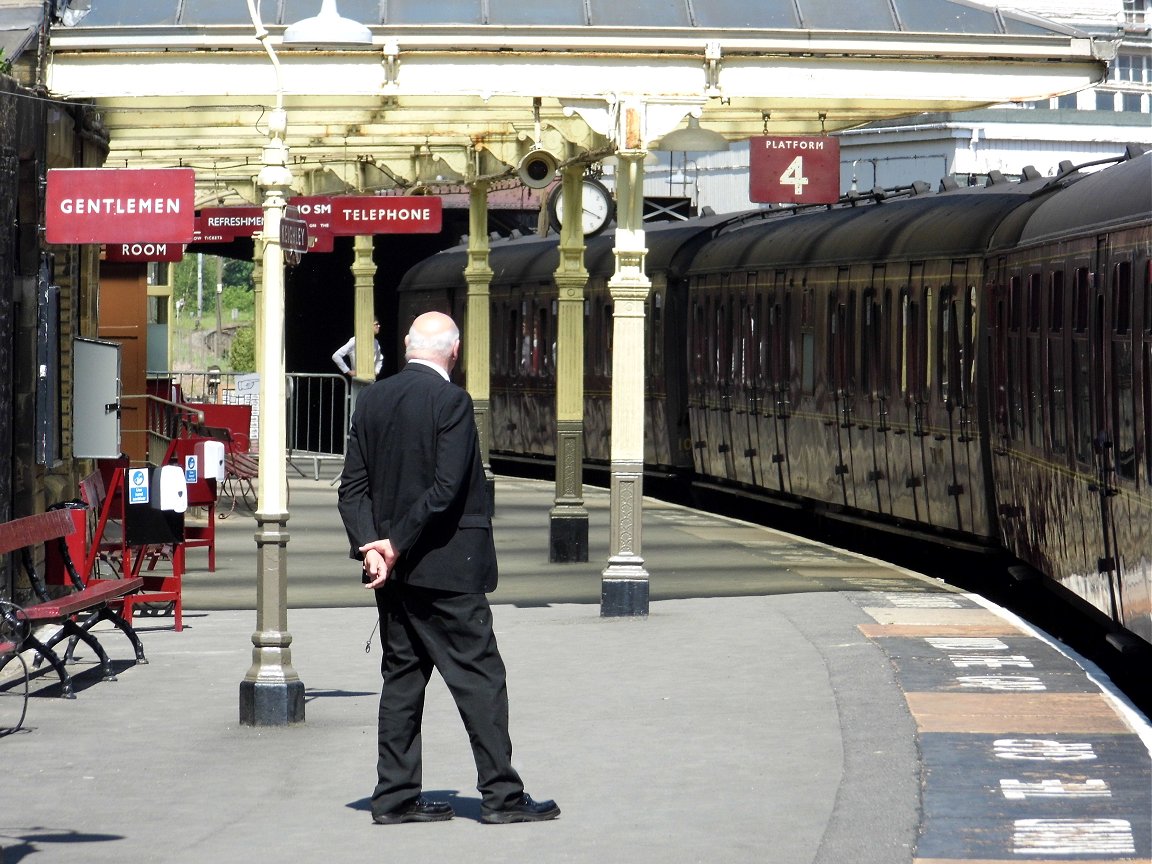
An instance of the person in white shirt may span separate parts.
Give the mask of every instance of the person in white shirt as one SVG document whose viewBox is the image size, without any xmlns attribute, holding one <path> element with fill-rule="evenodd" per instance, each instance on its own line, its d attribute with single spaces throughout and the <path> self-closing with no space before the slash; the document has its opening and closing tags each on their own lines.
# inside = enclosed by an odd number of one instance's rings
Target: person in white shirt
<svg viewBox="0 0 1152 864">
<path fill-rule="evenodd" d="M 355 359 L 355 336 L 353 336 L 332 355 L 333 361 L 342 374 L 355 378 L 355 369 L 350 366 L 345 358 Z M 373 320 L 374 368 L 374 377 L 378 377 L 381 371 L 383 363 L 383 356 L 378 339 L 378 335 L 380 327 L 378 320 Z"/>
</svg>

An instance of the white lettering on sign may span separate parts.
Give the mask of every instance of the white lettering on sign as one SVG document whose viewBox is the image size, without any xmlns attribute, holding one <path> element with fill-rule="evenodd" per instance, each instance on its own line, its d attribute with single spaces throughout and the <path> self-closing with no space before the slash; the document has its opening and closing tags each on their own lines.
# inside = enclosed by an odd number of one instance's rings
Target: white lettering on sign
<svg viewBox="0 0 1152 864">
<path fill-rule="evenodd" d="M 885 598 L 895 606 L 901 608 L 959 608 L 960 604 L 952 598 L 946 595 L 903 595 L 887 594 Z"/>
<path fill-rule="evenodd" d="M 150 198 L 63 198 L 59 204 L 60 212 L 67 214 L 93 214 L 116 215 L 139 214 L 177 214 L 181 212 L 181 202 L 179 198 Z"/>
<path fill-rule="evenodd" d="M 263 224 L 263 215 L 259 216 L 211 216 L 206 220 L 209 227 L 250 227 L 254 226 L 258 227 Z"/>
<path fill-rule="evenodd" d="M 797 195 L 803 195 L 804 187 L 809 184 L 809 179 L 804 175 L 803 162 L 803 156 L 797 156 L 787 167 L 779 178 L 780 185 L 789 185 L 793 186 L 793 192 Z"/>
<path fill-rule="evenodd" d="M 764 141 L 765 149 L 772 150 L 824 150 L 825 141 L 821 139 L 788 139 L 768 138 Z"/>
<path fill-rule="evenodd" d="M 368 209 L 352 208 L 342 208 L 340 212 L 345 220 L 352 221 L 411 221 L 415 220 L 426 221 L 431 219 L 431 208 L 422 209 L 404 208 L 372 208 Z"/>
<path fill-rule="evenodd" d="M 957 676 L 956 680 L 963 688 L 980 689 L 1002 692 L 1031 692 L 1046 691 L 1046 686 L 1039 678 L 1031 676 L 1015 676 L 1007 675 L 1001 676 L 990 675 L 986 676 Z"/>
<path fill-rule="evenodd" d="M 332 211 L 332 203 L 320 203 L 314 204 L 303 203 L 296 205 L 301 215 L 320 214 L 330 214 Z"/>
<path fill-rule="evenodd" d="M 1028 798 L 1110 798 L 1112 794 L 1106 782 L 1100 779 L 1086 779 L 1083 783 L 1054 778 L 1041 780 L 1037 782 L 1026 782 L 1016 779 L 1000 779 L 1000 786 L 1004 797 L 1009 800 L 1022 800 Z"/>
<path fill-rule="evenodd" d="M 167 255 L 168 244 L 162 243 L 133 243 L 131 244 L 119 244 L 121 248 L 121 255 L 127 257 L 136 257 L 158 255 Z"/>
<path fill-rule="evenodd" d="M 945 651 L 968 650 L 1008 650 L 1008 645 L 996 637 L 927 637 L 925 641 L 933 647 Z"/>
<path fill-rule="evenodd" d="M 1014 822 L 1013 850 L 1016 855 L 1062 855 L 1085 854 L 1135 855 L 1135 845 L 1130 821 L 1122 819 L 1021 819 Z"/>
<path fill-rule="evenodd" d="M 1073 761 L 1091 761 L 1097 758 L 1091 743 L 1076 743 L 1042 739 L 999 739 L 994 742 L 994 754 L 997 758 L 1013 760 L 1046 761 L 1064 762 Z"/>
</svg>

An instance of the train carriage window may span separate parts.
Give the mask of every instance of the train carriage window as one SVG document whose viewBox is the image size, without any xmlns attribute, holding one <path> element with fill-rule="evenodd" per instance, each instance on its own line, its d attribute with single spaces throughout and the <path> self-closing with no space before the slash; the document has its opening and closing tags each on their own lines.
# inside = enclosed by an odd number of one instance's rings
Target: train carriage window
<svg viewBox="0 0 1152 864">
<path fill-rule="evenodd" d="M 1129 334 L 1131 326 L 1132 276 L 1132 267 L 1131 262 L 1121 262 L 1114 267 L 1113 274 L 1113 302 L 1114 320 L 1113 333 L 1118 334 Z"/>
<path fill-rule="evenodd" d="M 1027 280 L 1027 295 L 1026 324 L 1028 331 L 1034 333 L 1039 332 L 1041 323 L 1042 296 L 1041 294 L 1042 278 L 1040 273 L 1030 273 Z"/>
<path fill-rule="evenodd" d="M 1072 341 L 1072 382 L 1074 451 L 1077 459 L 1083 463 L 1089 463 L 1092 458 L 1091 385 L 1092 380 L 1089 345 L 1086 338 L 1078 337 Z"/>
<path fill-rule="evenodd" d="M 507 339 L 507 355 L 509 359 L 509 365 L 508 374 L 514 377 L 518 374 L 521 360 L 521 353 L 522 327 L 519 310 L 515 308 L 509 308 L 507 317 L 508 325 L 505 332 Z"/>
<path fill-rule="evenodd" d="M 900 356 L 901 391 L 903 396 L 910 399 L 920 399 L 923 395 L 924 352 L 923 347 L 923 323 L 921 319 L 921 304 L 915 301 L 910 293 L 906 292 L 902 296 L 902 318 Z"/>
<path fill-rule="evenodd" d="M 1113 391 L 1112 417 L 1115 441 L 1115 467 L 1120 476 L 1132 479 L 1136 477 L 1135 402 L 1131 332 L 1132 262 L 1121 262 L 1113 270 L 1113 283 L 1112 287 L 1113 307 L 1112 369 Z"/>
<path fill-rule="evenodd" d="M 602 317 L 600 329 L 601 336 L 600 340 L 603 347 L 601 354 L 601 361 L 602 375 L 611 379 L 612 374 L 612 355 L 614 336 L 614 318 L 612 301 L 602 304 Z"/>
<path fill-rule="evenodd" d="M 741 347 L 742 363 L 742 383 L 745 388 L 751 388 L 755 386 L 758 378 L 757 359 L 758 355 L 757 348 L 759 340 L 758 329 L 760 325 L 758 314 L 758 306 L 759 298 L 752 299 L 752 295 L 745 295 L 743 306 L 742 326 L 743 342 Z"/>
<path fill-rule="evenodd" d="M 1113 403 L 1112 407 L 1115 447 L 1115 469 L 1123 477 L 1133 479 L 1136 475 L 1135 418 L 1134 386 L 1132 345 L 1130 341 L 1117 339 L 1112 344 Z"/>
<path fill-rule="evenodd" d="M 1008 305 L 1009 311 L 1009 330 L 1013 332 L 1018 332 L 1021 327 L 1022 286 L 1020 276 L 1012 276 L 1009 281 L 1008 289 L 1009 289 Z"/>
<path fill-rule="evenodd" d="M 651 294 L 649 331 L 651 335 L 649 357 L 649 361 L 652 375 L 658 378 L 664 375 L 664 355 L 663 350 L 665 334 L 664 303 L 663 293 L 658 291 Z"/>
<path fill-rule="evenodd" d="M 493 370 L 502 375 L 504 371 L 503 345 L 501 328 L 503 323 L 498 304 L 492 300 L 489 311 L 489 348 Z"/>
<path fill-rule="evenodd" d="M 1043 345 L 1039 335 L 1030 332 L 1025 340 L 1026 351 L 1025 362 L 1026 366 L 1025 383 L 1027 390 L 1027 414 L 1029 441 L 1035 448 L 1045 448 L 1044 429 L 1045 405 L 1047 398 L 1045 391 L 1043 359 Z"/>
<path fill-rule="evenodd" d="M 771 333 L 771 326 L 765 315 L 766 303 L 764 295 L 758 290 L 755 298 L 756 336 L 754 348 L 756 356 L 756 384 L 759 390 L 763 392 L 771 385 L 771 371 L 769 367 L 769 337 Z M 771 308 L 769 302 L 766 308 Z"/>
<path fill-rule="evenodd" d="M 877 332 L 876 327 L 878 316 L 876 306 L 874 289 L 869 288 L 863 293 L 861 312 L 861 326 L 859 382 L 861 392 L 866 395 L 872 393 L 872 383 L 874 379 L 874 367 L 877 351 Z"/>
<path fill-rule="evenodd" d="M 1060 271 L 1053 271 L 1049 275 L 1048 317 L 1050 333 L 1059 333 L 1063 331 L 1064 323 L 1064 273 Z"/>
<path fill-rule="evenodd" d="M 801 343 L 800 372 L 802 392 L 812 394 L 815 389 L 815 338 L 812 306 L 813 302 L 812 291 L 804 287 L 802 292 L 801 323 Z"/>
<path fill-rule="evenodd" d="M 974 402 L 972 395 L 975 391 L 975 382 L 976 366 L 975 362 L 977 331 L 977 294 L 975 286 L 969 285 L 966 290 L 965 298 L 962 308 L 963 320 L 960 363 L 961 397 L 964 405 L 970 405 Z"/>
<path fill-rule="evenodd" d="M 1048 321 L 1046 336 L 1047 340 L 1048 406 L 1048 419 L 1051 447 L 1054 453 L 1063 454 L 1067 452 L 1067 425 L 1065 361 L 1064 310 L 1064 275 L 1062 271 L 1054 271 L 1048 274 L 1048 295 L 1047 299 Z"/>
<path fill-rule="evenodd" d="M 1146 485 L 1152 485 L 1152 341 L 1145 341 L 1143 348 L 1143 366 L 1142 370 L 1143 392 L 1143 415 L 1142 420 L 1145 448 L 1145 470 L 1144 477 Z"/>
<path fill-rule="evenodd" d="M 699 299 L 693 299 L 691 324 L 692 330 L 690 341 L 692 347 L 691 366 L 691 372 L 694 383 L 699 384 L 704 380 L 706 350 L 705 335 L 705 308 Z"/>
<path fill-rule="evenodd" d="M 1090 302 L 1090 286 L 1089 271 L 1085 268 L 1078 268 L 1074 271 L 1073 290 L 1073 330 L 1078 333 L 1087 333 L 1088 326 Z"/>
</svg>

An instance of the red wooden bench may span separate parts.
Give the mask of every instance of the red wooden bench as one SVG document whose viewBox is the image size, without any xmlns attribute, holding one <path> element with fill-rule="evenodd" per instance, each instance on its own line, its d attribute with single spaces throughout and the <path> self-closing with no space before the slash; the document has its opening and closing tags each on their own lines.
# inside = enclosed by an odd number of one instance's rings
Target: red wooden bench
<svg viewBox="0 0 1152 864">
<path fill-rule="evenodd" d="M 143 646 L 133 628 L 113 607 L 143 586 L 143 578 L 118 579 L 84 584 L 76 571 L 64 539 L 76 531 L 76 524 L 70 511 L 60 509 L 0 523 L 0 554 L 18 553 L 33 590 L 40 602 L 23 608 L 22 616 L 30 625 L 17 652 L 33 649 L 53 667 L 60 679 L 63 698 L 75 698 L 74 687 L 64 662 L 54 649 L 65 638 L 71 641 L 67 656 L 78 639 L 89 646 L 99 659 L 104 680 L 115 680 L 110 658 L 90 629 L 100 620 L 108 620 L 125 634 L 133 646 L 137 663 L 146 663 Z M 35 567 L 31 549 L 51 541 L 59 541 L 59 553 L 67 568 L 72 591 L 59 598 L 50 598 Z M 36 634 L 37 627 L 59 624 L 61 628 L 45 641 Z"/>
</svg>

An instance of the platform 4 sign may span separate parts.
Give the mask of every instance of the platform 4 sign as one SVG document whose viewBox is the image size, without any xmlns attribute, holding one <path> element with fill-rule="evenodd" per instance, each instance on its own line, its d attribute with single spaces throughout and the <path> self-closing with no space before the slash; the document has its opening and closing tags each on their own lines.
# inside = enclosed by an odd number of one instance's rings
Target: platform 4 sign
<svg viewBox="0 0 1152 864">
<path fill-rule="evenodd" d="M 92 243 L 184 243 L 193 240 L 195 215 L 194 210 L 195 171 L 189 168 L 151 169 L 75 169 L 50 169 L 47 173 L 46 204 L 46 241 L 51 244 Z"/>
<path fill-rule="evenodd" d="M 759 203 L 782 203 L 815 204 L 834 203 L 839 199 L 840 181 L 839 140 L 829 136 L 759 136 L 750 138 L 750 200 Z"/>
</svg>

